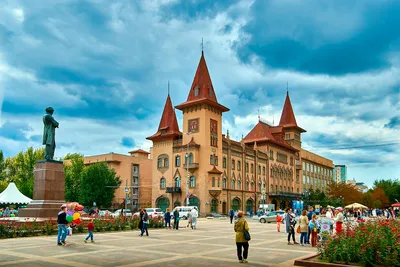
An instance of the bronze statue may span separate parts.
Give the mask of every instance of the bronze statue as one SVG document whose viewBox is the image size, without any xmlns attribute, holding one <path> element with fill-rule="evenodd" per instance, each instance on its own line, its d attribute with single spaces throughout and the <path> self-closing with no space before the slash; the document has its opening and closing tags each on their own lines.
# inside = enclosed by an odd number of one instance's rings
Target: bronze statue
<svg viewBox="0 0 400 267">
<path fill-rule="evenodd" d="M 46 115 L 43 116 L 44 129 L 43 138 L 43 145 L 46 145 L 45 154 L 45 159 L 48 160 L 53 160 L 55 148 L 56 148 L 55 137 L 55 128 L 58 128 L 59 124 L 53 117 L 54 110 L 52 107 L 48 107 L 45 111 L 46 111 Z"/>
</svg>

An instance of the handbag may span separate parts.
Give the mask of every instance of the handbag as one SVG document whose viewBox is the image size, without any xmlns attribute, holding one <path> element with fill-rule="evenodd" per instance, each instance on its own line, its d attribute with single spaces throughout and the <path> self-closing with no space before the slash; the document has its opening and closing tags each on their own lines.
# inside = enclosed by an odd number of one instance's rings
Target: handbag
<svg viewBox="0 0 400 267">
<path fill-rule="evenodd" d="M 245 227 L 246 223 L 245 221 L 244 226 L 244 227 L 243 231 L 245 240 L 250 241 L 251 239 L 250 233 L 247 231 Z"/>
<path fill-rule="evenodd" d="M 300 224 L 297 228 L 296 232 L 299 233 L 301 233 Z"/>
</svg>

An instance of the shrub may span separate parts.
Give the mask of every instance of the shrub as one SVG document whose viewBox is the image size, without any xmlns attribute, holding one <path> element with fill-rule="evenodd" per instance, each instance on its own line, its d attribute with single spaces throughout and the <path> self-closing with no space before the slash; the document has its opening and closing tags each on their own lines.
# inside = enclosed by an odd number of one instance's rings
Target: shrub
<svg viewBox="0 0 400 267">
<path fill-rule="evenodd" d="M 396 220 L 377 220 L 359 224 L 358 226 L 353 227 L 349 224 L 346 226 L 347 231 L 331 237 L 318 248 L 321 258 L 333 263 L 360 263 L 366 266 L 374 266 L 378 265 L 383 266 L 396 266 L 400 265 L 400 221 Z"/>
</svg>

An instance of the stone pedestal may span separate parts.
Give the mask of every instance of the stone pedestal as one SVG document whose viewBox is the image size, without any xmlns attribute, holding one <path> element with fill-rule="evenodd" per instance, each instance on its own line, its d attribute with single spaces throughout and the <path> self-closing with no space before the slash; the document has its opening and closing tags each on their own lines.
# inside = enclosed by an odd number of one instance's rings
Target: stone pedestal
<svg viewBox="0 0 400 267">
<path fill-rule="evenodd" d="M 65 180 L 63 162 L 51 160 L 42 160 L 37 162 L 34 172 L 34 181 L 33 200 L 25 209 L 21 209 L 19 213 L 19 217 L 26 217 L 57 218 L 58 213 L 60 210 L 61 205 L 65 203 L 64 195 L 65 185 Z"/>
</svg>

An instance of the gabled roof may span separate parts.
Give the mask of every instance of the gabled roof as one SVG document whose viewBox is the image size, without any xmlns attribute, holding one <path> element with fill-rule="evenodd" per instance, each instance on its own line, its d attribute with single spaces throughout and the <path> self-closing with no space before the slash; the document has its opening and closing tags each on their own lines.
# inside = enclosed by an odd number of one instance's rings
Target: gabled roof
<svg viewBox="0 0 400 267">
<path fill-rule="evenodd" d="M 146 154 L 150 154 L 150 153 L 146 151 L 141 149 L 136 149 L 138 150 L 134 150 L 129 152 L 130 154 L 137 153 Z"/>
<path fill-rule="evenodd" d="M 215 166 L 212 167 L 214 168 L 207 172 L 210 174 L 222 174 L 222 172 L 218 170 Z"/>
<path fill-rule="evenodd" d="M 175 107 L 181 110 L 185 107 L 200 103 L 206 103 L 219 109 L 223 112 L 229 111 L 229 109 L 218 103 L 217 99 L 212 83 L 209 73 L 207 65 L 205 59 L 203 51 L 197 68 L 196 73 L 194 77 L 190 91 L 186 102 L 180 104 Z"/>
<path fill-rule="evenodd" d="M 146 138 L 146 139 L 154 141 L 157 141 L 163 137 L 173 138 L 182 134 L 179 130 L 179 129 L 175 112 L 172 103 L 169 93 L 166 100 L 166 101 L 161 119 L 159 125 L 158 130 L 155 134 L 151 136 Z"/>
<path fill-rule="evenodd" d="M 299 151 L 287 143 L 286 142 L 283 137 L 284 135 L 284 128 L 280 126 L 271 126 L 266 123 L 259 121 L 255 127 L 251 130 L 243 140 L 243 142 L 247 144 L 255 142 L 269 142 L 280 146 L 290 150 L 297 151 Z"/>
<path fill-rule="evenodd" d="M 293 109 L 291 103 L 288 91 L 287 93 L 284 105 L 282 112 L 281 117 L 279 124 L 279 126 L 282 126 L 286 128 L 297 128 L 302 132 L 306 132 L 306 131 L 298 126 L 296 120 Z"/>
</svg>

